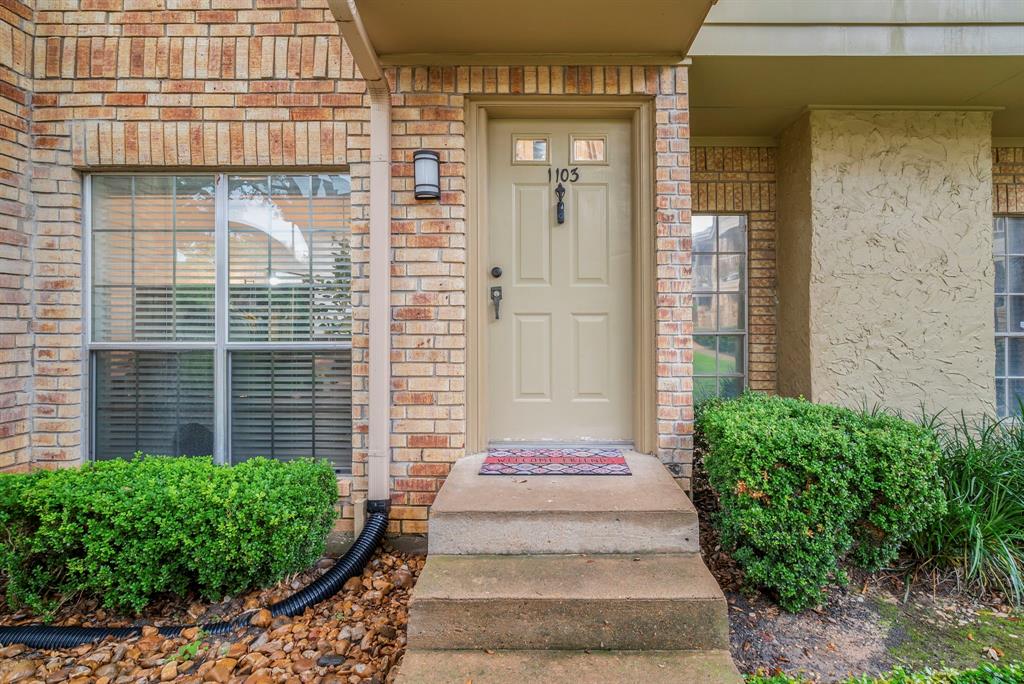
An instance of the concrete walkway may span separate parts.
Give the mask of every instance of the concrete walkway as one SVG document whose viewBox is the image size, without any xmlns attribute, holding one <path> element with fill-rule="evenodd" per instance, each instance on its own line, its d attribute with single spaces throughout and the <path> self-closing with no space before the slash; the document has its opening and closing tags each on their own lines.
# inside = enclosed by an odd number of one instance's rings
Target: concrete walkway
<svg viewBox="0 0 1024 684">
<path fill-rule="evenodd" d="M 633 476 L 479 476 L 483 454 L 458 460 L 438 495 L 431 512 L 428 561 L 411 597 L 407 652 L 397 676 L 401 684 L 432 683 L 485 684 L 524 681 L 625 682 L 717 684 L 742 681 L 729 655 L 727 609 L 724 596 L 699 556 L 696 513 L 691 503 L 657 458 L 631 453 L 626 457 Z"/>
</svg>

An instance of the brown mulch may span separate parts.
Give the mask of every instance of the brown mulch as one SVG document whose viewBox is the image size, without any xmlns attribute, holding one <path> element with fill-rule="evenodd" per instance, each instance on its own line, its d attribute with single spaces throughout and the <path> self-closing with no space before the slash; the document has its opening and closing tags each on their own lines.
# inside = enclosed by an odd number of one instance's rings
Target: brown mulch
<svg viewBox="0 0 1024 684">
<path fill-rule="evenodd" d="M 152 606 L 141 619 L 109 616 L 88 600 L 63 608 L 53 624 L 93 626 L 119 626 L 147 624 L 141 636 L 122 641 L 112 640 L 62 651 L 39 651 L 16 645 L 0 648 L 0 682 L 80 682 L 84 684 L 126 684 L 130 682 L 235 682 L 247 684 L 268 684 L 274 682 L 305 682 L 382 684 L 393 680 L 393 667 L 404 654 L 409 595 L 426 559 L 422 555 L 405 554 L 386 547 L 375 554 L 360 577 L 349 579 L 342 592 L 297 616 L 273 618 L 265 607 L 295 592 L 326 571 L 334 560 L 325 558 L 316 567 L 269 588 L 211 605 L 170 600 Z M 251 615 L 250 626 L 225 637 L 211 637 L 192 627 L 173 639 L 158 635 L 155 625 L 211 622 L 245 612 Z M 29 614 L 0 615 L 0 624 L 19 624 L 31 621 Z"/>
</svg>

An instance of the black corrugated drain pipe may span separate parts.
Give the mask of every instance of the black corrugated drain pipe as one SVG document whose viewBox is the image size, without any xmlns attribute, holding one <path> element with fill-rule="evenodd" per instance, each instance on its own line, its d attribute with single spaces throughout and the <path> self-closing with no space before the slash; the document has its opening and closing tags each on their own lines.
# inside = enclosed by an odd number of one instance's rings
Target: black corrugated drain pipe
<svg viewBox="0 0 1024 684">
<path fill-rule="evenodd" d="M 364 528 L 346 553 L 324 574 L 296 593 L 270 606 L 272 616 L 291 616 L 302 613 L 306 608 L 336 594 L 348 579 L 360 574 L 386 533 L 388 523 L 387 504 L 373 506 L 379 502 L 370 502 Z M 0 645 L 22 644 L 35 649 L 63 649 L 100 641 L 111 635 L 121 640 L 141 634 L 142 626 L 119 628 L 87 627 L 63 627 L 36 624 L 0 628 Z M 169 637 L 177 636 L 185 629 L 195 626 L 212 635 L 224 635 L 249 624 L 250 615 L 246 614 L 227 621 L 197 625 L 164 626 L 159 628 L 159 633 Z"/>
</svg>

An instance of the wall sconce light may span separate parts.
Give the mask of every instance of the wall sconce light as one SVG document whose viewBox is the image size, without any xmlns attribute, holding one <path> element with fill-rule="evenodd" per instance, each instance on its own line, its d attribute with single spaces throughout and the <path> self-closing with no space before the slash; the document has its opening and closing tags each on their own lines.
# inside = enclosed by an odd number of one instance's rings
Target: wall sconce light
<svg viewBox="0 0 1024 684">
<path fill-rule="evenodd" d="M 440 198 L 439 174 L 439 152 L 422 149 L 415 151 L 413 155 L 415 186 L 414 197 L 418 200 L 435 200 Z"/>
</svg>

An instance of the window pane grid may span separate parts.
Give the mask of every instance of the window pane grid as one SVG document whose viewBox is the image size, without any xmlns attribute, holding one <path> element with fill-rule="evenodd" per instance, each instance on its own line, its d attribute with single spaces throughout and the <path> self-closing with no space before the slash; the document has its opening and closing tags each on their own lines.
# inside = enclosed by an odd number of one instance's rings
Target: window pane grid
<svg viewBox="0 0 1024 684">
<path fill-rule="evenodd" d="M 257 455 L 286 459 L 304 457 L 327 458 L 338 472 L 351 472 L 351 259 L 349 243 L 349 178 L 341 174 L 262 175 L 101 175 L 90 177 L 90 272 L 91 439 L 95 459 L 129 456 L 136 450 L 165 454 L 211 454 L 215 449 L 233 463 Z M 226 314 L 223 326 L 215 323 L 219 277 Z M 268 400 L 262 397 L 260 384 L 273 388 Z M 245 283 L 248 268 L 256 282 Z M 226 454 L 223 444 L 238 448 Z M 217 194 L 216 183 L 229 192 Z"/>
<path fill-rule="evenodd" d="M 1021 414 L 1021 401 L 1024 397 L 1024 217 L 1001 216 L 994 219 L 993 249 L 995 292 L 994 324 L 995 330 L 995 363 L 996 409 L 998 417 L 1017 416 Z"/>
<path fill-rule="evenodd" d="M 698 402 L 714 396 L 731 397 L 741 393 L 746 384 L 746 302 L 747 288 L 746 217 L 741 215 L 693 216 L 693 358 L 694 398 Z"/>
</svg>

